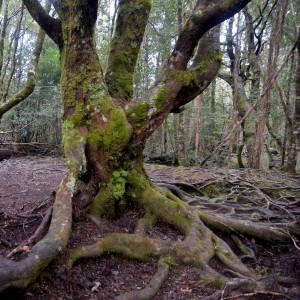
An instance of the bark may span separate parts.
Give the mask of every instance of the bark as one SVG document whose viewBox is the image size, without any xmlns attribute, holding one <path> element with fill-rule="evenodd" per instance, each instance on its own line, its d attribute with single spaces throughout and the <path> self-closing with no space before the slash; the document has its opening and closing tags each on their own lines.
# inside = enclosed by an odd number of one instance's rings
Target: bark
<svg viewBox="0 0 300 300">
<path fill-rule="evenodd" d="M 147 23 L 148 18 L 151 7 L 151 2 L 143 0 L 129 1 L 131 0 L 120 1 L 116 23 L 116 27 L 110 46 L 110 50 L 108 62 L 108 65 L 105 76 L 105 81 L 108 87 L 111 97 L 118 98 L 124 100 L 130 100 L 133 95 L 133 74 L 141 44 L 143 39 L 145 27 Z"/>
<path fill-rule="evenodd" d="M 297 66 L 295 82 L 295 103 L 294 112 L 291 129 L 289 133 L 290 140 L 289 141 L 289 152 L 287 164 L 288 170 L 293 173 L 300 174 L 300 29 L 298 28 L 297 51 L 298 57 L 297 62 Z"/>
<path fill-rule="evenodd" d="M 200 140 L 200 127 L 201 119 L 200 121 L 201 116 L 202 100 L 200 95 L 194 99 L 194 107 L 196 115 L 195 114 L 194 129 L 195 136 L 194 143 L 194 147 L 195 151 L 194 155 L 195 163 L 197 164 L 199 160 L 199 156 Z"/>
<path fill-rule="evenodd" d="M 8 19 L 8 1 L 4 1 L 4 8 L 2 24 L 0 34 L 0 78 L 2 75 L 2 71 L 4 58 L 3 53 L 4 55 L 4 43 L 7 29 Z M 1 5 L 2 7 L 2 3 L 1 1 Z"/>
<path fill-rule="evenodd" d="M 238 112 L 239 118 L 243 119 L 246 113 L 251 109 L 253 111 L 249 115 L 241 124 L 243 135 L 243 145 L 245 145 L 247 150 L 247 156 L 248 164 L 252 167 L 252 156 L 255 131 L 255 121 L 256 115 L 250 103 L 254 103 L 259 97 L 259 85 L 260 76 L 259 72 L 253 72 L 253 78 L 252 83 L 255 82 L 255 86 L 258 90 L 255 90 L 255 94 L 251 93 L 252 97 L 251 101 L 247 98 L 245 87 L 245 81 L 243 77 L 243 71 L 240 67 L 240 42 L 238 41 L 234 42 L 232 30 L 233 28 L 233 17 L 229 23 L 227 34 L 227 52 L 230 59 L 230 75 L 221 74 L 221 78 L 223 79 L 231 86 L 233 95 L 233 106 Z M 247 41 L 249 49 L 249 64 L 255 69 L 257 69 L 253 66 L 258 66 L 258 58 L 255 54 L 255 49 L 253 37 L 253 23 L 250 14 L 247 14 L 249 20 L 247 23 Z M 240 167 L 244 167 L 240 158 Z"/>
</svg>

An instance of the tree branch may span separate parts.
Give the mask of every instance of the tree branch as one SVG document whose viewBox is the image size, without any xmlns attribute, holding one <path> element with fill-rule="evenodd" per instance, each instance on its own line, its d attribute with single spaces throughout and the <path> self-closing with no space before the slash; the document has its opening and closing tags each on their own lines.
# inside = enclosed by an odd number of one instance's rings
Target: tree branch
<svg viewBox="0 0 300 300">
<path fill-rule="evenodd" d="M 206 0 L 204 1 L 198 1 L 198 2 L 191 16 L 185 25 L 180 35 L 170 58 L 168 62 L 169 68 L 173 67 L 174 68 L 180 70 L 186 69 L 188 63 L 201 37 L 209 30 L 218 24 L 232 16 L 250 2 L 250 0 L 237 1 L 237 0 L 224 1 L 220 0 L 212 1 Z"/>
<path fill-rule="evenodd" d="M 45 37 L 45 33 L 43 29 L 41 28 L 40 27 L 39 31 L 34 51 L 33 51 L 31 63 L 31 68 L 28 72 L 27 76 L 27 80 L 23 89 L 12 97 L 13 98 L 1 105 L 0 106 L 0 120 L 4 113 L 5 113 L 18 104 L 23 101 L 31 95 L 34 90 L 36 83 L 36 72 L 39 60 L 43 47 Z M 45 11 L 46 13 L 50 11 L 51 7 L 50 1 L 46 3 Z"/>
<path fill-rule="evenodd" d="M 219 50 L 219 42 L 216 37 L 217 29 L 213 30 L 205 37 L 203 37 L 205 33 L 225 19 L 229 18 L 246 5 L 251 0 L 238 1 L 234 0 L 226 1 L 217 0 L 213 1 L 198 1 L 198 2 L 190 18 L 188 19 L 181 32 L 171 55 L 162 67 L 162 71 L 156 83 L 156 85 L 148 102 L 140 103 L 134 107 L 130 107 L 128 111 L 128 117 L 134 121 L 133 123 L 138 123 L 135 129 L 141 139 L 147 139 L 165 119 L 170 112 L 189 102 L 202 92 L 210 83 L 215 77 L 219 69 L 221 60 L 221 54 Z M 188 69 L 187 66 L 197 46 L 198 50 L 192 68 Z M 139 108 L 144 112 L 147 111 L 143 116 L 136 118 Z M 209 39 L 214 42 L 208 44 Z M 147 126 L 144 125 L 147 121 Z"/>
<path fill-rule="evenodd" d="M 41 5 L 38 1 L 39 0 L 23 0 L 23 2 L 28 10 L 30 14 L 33 18 L 41 27 L 47 34 L 57 45 L 60 48 L 62 48 L 63 42 L 62 38 L 62 34 L 61 21 L 50 16 Z"/>
<path fill-rule="evenodd" d="M 133 74 L 144 33 L 151 7 L 151 1 L 147 0 L 121 0 L 118 9 L 118 13 L 116 23 L 116 27 L 110 46 L 110 50 L 107 70 L 105 75 L 105 79 L 110 93 L 112 97 L 127 100 L 131 99 L 133 94 Z"/>
</svg>

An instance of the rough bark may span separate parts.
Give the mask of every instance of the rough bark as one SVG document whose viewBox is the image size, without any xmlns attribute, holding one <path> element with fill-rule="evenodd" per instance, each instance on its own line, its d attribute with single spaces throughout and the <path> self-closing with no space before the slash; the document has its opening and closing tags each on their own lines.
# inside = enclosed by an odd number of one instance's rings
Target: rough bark
<svg viewBox="0 0 300 300">
<path fill-rule="evenodd" d="M 3 62 L 4 56 L 3 58 L 4 48 L 4 42 L 6 34 L 7 29 L 8 15 L 8 1 L 4 1 L 3 16 L 2 25 L 1 23 L 0 40 L 0 77 L 2 73 Z M 1 9 L 2 7 L 2 1 L 1 3 Z"/>
<path fill-rule="evenodd" d="M 292 124 L 290 128 L 289 137 L 289 154 L 287 163 L 288 171 L 299 174 L 300 172 L 300 28 L 298 27 L 297 50 L 297 65 L 295 83 L 295 100 L 294 113 L 292 121 Z"/>
</svg>

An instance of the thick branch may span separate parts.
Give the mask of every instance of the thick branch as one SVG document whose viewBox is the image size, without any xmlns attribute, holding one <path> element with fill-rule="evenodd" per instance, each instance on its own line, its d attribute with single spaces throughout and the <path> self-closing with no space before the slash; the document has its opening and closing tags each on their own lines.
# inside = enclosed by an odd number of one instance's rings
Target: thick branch
<svg viewBox="0 0 300 300">
<path fill-rule="evenodd" d="M 250 1 L 224 1 L 216 0 L 213 5 L 210 1 L 199 1 L 191 16 L 186 23 L 179 37 L 172 55 L 164 65 L 151 97 L 146 110 L 146 103 L 139 104 L 134 108 L 131 107 L 128 116 L 136 123 L 137 110 L 142 107 L 144 111 L 148 110 L 143 116 L 139 116 L 139 121 L 135 130 L 139 135 L 140 140 L 144 140 L 151 135 L 156 128 L 160 125 L 170 112 L 191 101 L 206 88 L 215 77 L 220 67 L 221 53 L 216 47 L 217 35 L 218 29 L 213 30 L 199 43 L 199 41 L 207 31 L 224 20 L 230 17 L 245 6 Z M 187 69 L 187 65 L 193 55 L 193 53 L 198 44 L 199 44 L 198 53 L 203 55 L 197 55 L 192 69 Z M 213 41 L 212 43 L 206 42 L 209 40 Z M 145 122 L 149 123 L 145 126 Z"/>
<path fill-rule="evenodd" d="M 194 10 L 191 16 L 185 25 L 179 37 L 173 52 L 168 63 L 169 67 L 173 67 L 176 69 L 182 70 L 186 69 L 187 64 L 192 56 L 200 38 L 210 29 L 225 20 L 232 16 L 248 4 L 251 0 L 245 0 L 241 1 L 235 0 L 226 1 L 218 0 L 212 4 L 212 1 L 207 0 L 205 1 L 199 1 Z"/>
<path fill-rule="evenodd" d="M 61 21 L 50 16 L 41 5 L 38 1 L 39 0 L 23 0 L 23 2 L 31 15 L 33 18 L 42 28 L 52 40 L 56 43 L 59 48 L 62 48 L 63 44 L 62 35 Z"/>
<path fill-rule="evenodd" d="M 133 74 L 144 33 L 151 7 L 151 1 L 147 0 L 121 0 L 119 5 L 115 31 L 110 46 L 110 50 L 107 70 L 105 76 L 105 80 L 109 89 L 111 96 L 115 98 L 119 98 L 125 100 L 132 98 L 133 92 Z"/>
</svg>

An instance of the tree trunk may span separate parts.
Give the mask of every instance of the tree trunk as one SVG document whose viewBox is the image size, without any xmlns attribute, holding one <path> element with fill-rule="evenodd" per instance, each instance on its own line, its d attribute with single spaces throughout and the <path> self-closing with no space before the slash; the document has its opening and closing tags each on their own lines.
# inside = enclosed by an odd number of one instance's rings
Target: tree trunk
<svg viewBox="0 0 300 300">
<path fill-rule="evenodd" d="M 195 139 L 194 140 L 194 157 L 196 165 L 197 165 L 199 161 L 199 157 L 200 139 L 200 126 L 201 122 L 200 118 L 201 118 L 202 99 L 200 95 L 196 97 L 193 102 L 194 104 L 195 115 L 194 126 Z"/>
<path fill-rule="evenodd" d="M 288 171 L 298 174 L 300 173 L 300 30 L 298 27 L 298 36 L 297 53 L 298 55 L 297 66 L 295 84 L 295 104 L 294 113 L 292 121 L 292 125 L 289 134 L 289 148 L 287 164 Z"/>
<path fill-rule="evenodd" d="M 255 168 L 264 170 L 267 167 L 263 164 L 264 160 L 265 152 L 263 148 L 264 140 L 264 135 L 268 111 L 269 101 L 271 93 L 270 88 L 271 87 L 267 88 L 270 84 L 273 75 L 276 71 L 279 52 L 279 46 L 281 41 L 285 16 L 287 9 L 288 1 L 283 1 L 278 4 L 276 15 L 273 21 L 271 34 L 270 41 L 267 66 L 266 77 L 264 84 L 264 89 L 262 89 L 267 91 L 262 98 L 260 110 L 256 127 L 256 134 L 254 144 L 254 150 L 252 156 L 252 161 Z"/>
</svg>

